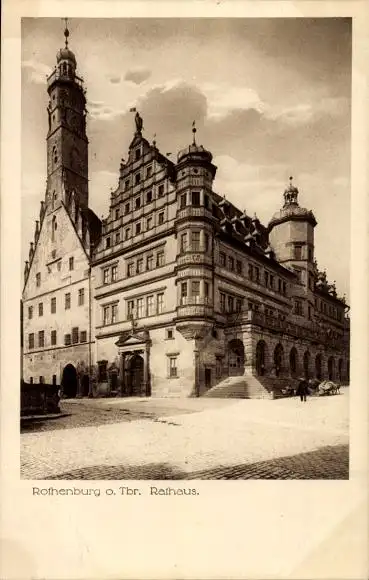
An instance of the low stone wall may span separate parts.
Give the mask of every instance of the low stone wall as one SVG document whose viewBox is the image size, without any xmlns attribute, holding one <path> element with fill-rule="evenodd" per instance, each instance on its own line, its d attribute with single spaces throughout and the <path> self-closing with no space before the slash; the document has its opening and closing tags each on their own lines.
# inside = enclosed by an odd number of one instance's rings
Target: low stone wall
<svg viewBox="0 0 369 580">
<path fill-rule="evenodd" d="M 57 385 L 45 384 L 33 384 L 21 382 L 21 403 L 20 408 L 22 417 L 33 415 L 40 415 L 60 413 L 59 400 L 60 402 L 59 388 Z"/>
</svg>

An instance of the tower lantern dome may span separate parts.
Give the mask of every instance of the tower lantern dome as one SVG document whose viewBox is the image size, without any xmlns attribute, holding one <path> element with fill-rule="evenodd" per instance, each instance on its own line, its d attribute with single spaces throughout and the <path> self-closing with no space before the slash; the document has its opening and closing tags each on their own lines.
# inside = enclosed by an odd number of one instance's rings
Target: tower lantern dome
<svg viewBox="0 0 369 580">
<path fill-rule="evenodd" d="M 298 197 L 299 191 L 297 187 L 292 184 L 292 177 L 290 177 L 289 184 L 285 190 L 283 195 L 284 199 L 283 207 L 275 213 L 269 223 L 269 231 L 276 225 L 289 221 L 308 221 L 314 228 L 317 223 L 314 215 L 312 211 L 300 206 L 298 202 Z"/>
<path fill-rule="evenodd" d="M 68 39 L 70 34 L 67 25 L 67 19 L 65 19 L 66 23 L 64 32 L 65 42 L 65 47 L 59 49 L 56 56 L 59 73 L 64 76 L 70 76 L 70 73 L 74 74 L 77 65 L 76 58 L 73 52 L 69 49 L 68 44 Z"/>
</svg>

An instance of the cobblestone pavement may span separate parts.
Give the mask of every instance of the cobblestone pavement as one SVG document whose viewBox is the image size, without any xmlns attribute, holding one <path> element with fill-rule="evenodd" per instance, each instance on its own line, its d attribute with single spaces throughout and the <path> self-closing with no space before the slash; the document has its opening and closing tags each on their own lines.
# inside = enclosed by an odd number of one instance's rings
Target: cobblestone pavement
<svg viewBox="0 0 369 580">
<path fill-rule="evenodd" d="M 348 479 L 348 388 L 342 395 L 323 398 L 310 398 L 306 404 L 294 399 L 273 401 L 247 400 L 214 400 L 210 403 L 200 399 L 188 401 L 169 400 L 100 400 L 63 402 L 64 412 L 67 408 L 70 416 L 43 423 L 37 432 L 24 432 L 21 437 L 21 474 L 24 479 L 272 479 Z"/>
</svg>

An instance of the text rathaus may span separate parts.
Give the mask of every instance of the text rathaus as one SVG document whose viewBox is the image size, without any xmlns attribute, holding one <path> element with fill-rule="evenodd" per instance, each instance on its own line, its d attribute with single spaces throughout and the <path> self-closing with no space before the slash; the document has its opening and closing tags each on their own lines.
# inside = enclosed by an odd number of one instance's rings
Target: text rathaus
<svg viewBox="0 0 369 580">
<path fill-rule="evenodd" d="M 275 213 L 267 226 L 234 206 L 230 200 L 212 191 L 216 170 L 211 153 L 197 143 L 195 127 L 192 142 L 179 152 L 175 164 L 144 138 L 142 117 L 136 112 L 135 130 L 126 161 L 121 161 L 118 186 L 111 192 L 109 214 L 102 222 L 89 207 L 88 175 L 88 141 L 86 133 L 86 97 L 82 79 L 76 75 L 76 58 L 68 46 L 68 29 L 64 48 L 57 52 L 57 65 L 48 78 L 47 186 L 24 271 L 25 279 L 22 301 L 23 359 L 22 369 L 24 382 L 60 384 L 65 396 L 136 396 L 171 397 L 208 396 L 273 397 L 299 377 L 349 382 L 349 308 L 314 260 L 314 214 L 298 204 L 298 190 L 291 181 L 284 192 L 283 207 Z"/>
</svg>

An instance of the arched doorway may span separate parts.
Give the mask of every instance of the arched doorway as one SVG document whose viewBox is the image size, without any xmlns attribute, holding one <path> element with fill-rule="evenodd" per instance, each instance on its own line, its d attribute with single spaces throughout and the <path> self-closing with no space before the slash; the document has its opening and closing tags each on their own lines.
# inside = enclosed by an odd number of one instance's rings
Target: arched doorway
<svg viewBox="0 0 369 580">
<path fill-rule="evenodd" d="M 129 362 L 128 373 L 128 396 L 140 396 L 145 395 L 143 388 L 144 376 L 144 364 L 143 357 L 139 354 L 134 354 L 131 358 Z"/>
<path fill-rule="evenodd" d="M 82 377 L 81 384 L 82 395 L 83 397 L 87 397 L 89 394 L 89 376 L 86 374 L 85 373 Z"/>
<path fill-rule="evenodd" d="M 257 342 L 256 351 L 256 371 L 258 375 L 263 376 L 265 373 L 265 367 L 266 349 L 266 345 L 265 341 L 261 340 Z"/>
<path fill-rule="evenodd" d="M 69 398 L 75 398 L 77 394 L 78 382 L 77 377 L 77 373 L 75 367 L 71 364 L 67 364 L 63 371 L 61 384 L 64 397 Z"/>
<path fill-rule="evenodd" d="M 334 361 L 333 357 L 329 357 L 328 362 L 328 380 L 333 381 L 334 379 Z"/>
<path fill-rule="evenodd" d="M 317 354 L 315 360 L 315 374 L 317 379 L 320 380 L 322 379 L 322 364 L 321 355 L 319 354 Z"/>
<path fill-rule="evenodd" d="M 278 376 L 281 374 L 283 366 L 283 359 L 284 351 L 282 346 L 279 342 L 275 348 L 274 353 L 274 363 L 275 375 Z"/>
<path fill-rule="evenodd" d="M 343 378 L 343 360 L 341 359 L 339 359 L 338 364 L 338 378 L 339 382 L 342 382 Z"/>
<path fill-rule="evenodd" d="M 241 340 L 237 339 L 232 339 L 228 344 L 228 360 L 229 376 L 234 376 L 243 375 L 244 373 L 245 357 L 244 346 Z"/>
<path fill-rule="evenodd" d="M 291 377 L 296 377 L 297 373 L 297 369 L 298 363 L 297 357 L 298 357 L 296 348 L 294 347 L 293 347 L 290 352 L 289 359 L 290 367 L 290 371 Z"/>
<path fill-rule="evenodd" d="M 309 377 L 310 356 L 310 355 L 309 351 L 305 351 L 303 360 L 304 374 L 305 379 L 308 379 Z"/>
</svg>

